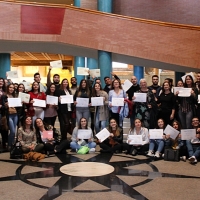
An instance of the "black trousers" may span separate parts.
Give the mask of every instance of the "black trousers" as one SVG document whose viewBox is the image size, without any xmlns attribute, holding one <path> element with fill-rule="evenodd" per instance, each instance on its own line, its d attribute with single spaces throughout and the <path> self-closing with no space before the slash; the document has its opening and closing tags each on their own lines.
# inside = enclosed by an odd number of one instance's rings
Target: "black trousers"
<svg viewBox="0 0 200 200">
<path fill-rule="evenodd" d="M 55 117 L 44 117 L 44 122 L 48 124 L 48 125 L 52 125 L 54 127 L 56 119 L 57 116 L 53 116 Z"/>
<path fill-rule="evenodd" d="M 149 148 L 149 144 L 148 144 L 137 146 L 130 145 L 126 143 L 125 142 L 122 146 L 122 149 L 125 151 L 127 151 L 127 154 L 131 154 L 134 149 L 137 150 L 138 154 L 140 154 L 145 155 Z"/>
</svg>

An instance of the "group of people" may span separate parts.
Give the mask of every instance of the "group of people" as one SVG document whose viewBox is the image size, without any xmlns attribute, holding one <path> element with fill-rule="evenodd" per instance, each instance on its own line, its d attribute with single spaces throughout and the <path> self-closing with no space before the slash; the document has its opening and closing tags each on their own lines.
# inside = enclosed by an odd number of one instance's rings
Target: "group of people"
<svg viewBox="0 0 200 200">
<path fill-rule="evenodd" d="M 194 128 L 198 130 L 194 125 L 192 120 L 199 119 L 200 115 L 199 109 L 198 98 L 200 83 L 200 73 L 197 74 L 197 81 L 196 83 L 191 75 L 186 75 L 184 83 L 182 80 L 178 81 L 176 86 L 181 88 L 191 88 L 191 94 L 186 97 L 180 96 L 178 91 L 175 93 L 173 89 L 173 80 L 169 78 L 165 79 L 164 83 L 159 87 L 159 78 L 156 74 L 152 76 L 152 85 L 148 87 L 145 79 L 141 79 L 138 85 L 138 79 L 134 76 L 130 77 L 132 85 L 126 92 L 123 88 L 119 77 L 112 73 L 113 79 L 109 77 L 104 77 L 105 85 L 104 90 L 99 78 L 89 76 L 85 79 L 81 80 L 78 87 L 76 78 L 72 77 L 70 81 L 71 88 L 68 79 L 64 78 L 60 84 L 60 77 L 57 73 L 53 75 L 53 82 L 51 82 L 51 66 L 47 76 L 47 84 L 45 87 L 41 82 L 40 73 L 34 73 L 34 81 L 31 88 L 28 92 L 23 83 L 17 84 L 11 83 L 7 84 L 3 78 L 0 78 L 0 118 L 6 118 L 9 131 L 1 126 L 0 131 L 4 147 L 10 149 L 15 139 L 16 133 L 23 146 L 25 151 L 31 150 L 50 152 L 61 152 L 71 147 L 76 152 L 81 146 L 86 145 L 94 151 L 97 142 L 101 148 L 101 152 L 118 152 L 125 151 L 135 156 L 139 152 L 147 152 L 148 156 L 160 157 L 166 146 L 172 148 L 179 148 L 183 158 L 189 154 L 191 160 L 196 162 L 199 155 L 191 153 L 194 148 L 193 141 L 182 141 L 180 133 L 176 140 L 172 140 L 168 134 L 163 135 L 163 139 L 157 140 L 149 139 L 149 134 L 147 130 L 157 128 L 164 129 L 167 124 L 172 125 L 176 130 Z M 128 139 L 126 144 L 123 144 L 123 126 L 124 112 L 129 110 L 131 127 L 129 133 L 131 135 L 142 135 L 143 145 L 130 145 Z M 28 103 L 22 102 L 22 106 L 18 107 L 9 107 L 8 98 L 14 98 L 18 97 L 20 92 L 30 94 L 30 100 Z M 58 104 L 47 104 L 45 108 L 34 105 L 34 99 L 46 100 L 47 95 L 58 97 Z M 104 141 L 98 140 L 95 144 L 94 139 L 96 134 L 106 127 L 111 135 Z M 83 142 L 78 136 L 78 129 L 89 129 L 91 132 L 91 137 Z M 60 124 L 61 141 L 57 140 L 55 134 L 55 123 L 57 116 Z M 92 97 L 99 97 L 103 98 L 103 105 L 92 106 Z M 63 95 L 73 95 L 73 103 L 61 103 Z M 146 93 L 146 102 L 141 102 L 136 101 L 136 93 Z M 43 132 L 50 128 L 54 133 L 52 137 L 47 139 L 42 136 Z M 124 106 L 119 106 L 113 105 L 113 99 L 124 98 Z M 80 98 L 88 98 L 88 105 L 80 106 Z M 72 134 L 71 142 L 68 141 L 67 134 Z M 197 141 L 199 137 L 197 130 L 197 140 L 195 140 L 195 146 L 200 145 Z M 91 120 L 91 127 L 88 127 L 89 117 Z"/>
</svg>

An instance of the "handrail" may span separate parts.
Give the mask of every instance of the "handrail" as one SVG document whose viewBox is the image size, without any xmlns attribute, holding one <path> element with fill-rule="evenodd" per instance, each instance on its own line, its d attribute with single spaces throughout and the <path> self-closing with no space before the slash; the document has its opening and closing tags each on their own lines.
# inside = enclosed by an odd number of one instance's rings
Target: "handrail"
<svg viewBox="0 0 200 200">
<path fill-rule="evenodd" d="M 24 1 L 6 0 L 0 0 L 0 2 L 24 5 L 40 6 L 44 6 L 62 8 L 66 8 L 72 10 L 76 10 L 80 12 L 90 13 L 93 14 L 106 16 L 123 19 L 129 20 L 142 23 L 150 24 L 155 25 L 168 27 L 175 28 L 183 29 L 194 30 L 200 31 L 200 26 L 187 25 L 183 24 L 178 24 L 169 22 L 165 22 L 152 20 L 139 18 L 127 16 L 115 14 L 102 12 L 94 10 L 87 9 L 75 7 L 70 5 L 52 4 L 48 3 L 30 2 Z"/>
</svg>

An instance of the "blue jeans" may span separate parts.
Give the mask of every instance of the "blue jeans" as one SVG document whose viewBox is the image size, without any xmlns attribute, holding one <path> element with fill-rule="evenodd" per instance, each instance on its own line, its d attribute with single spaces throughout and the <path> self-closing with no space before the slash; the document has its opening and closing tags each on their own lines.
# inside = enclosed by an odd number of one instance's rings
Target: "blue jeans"
<svg viewBox="0 0 200 200">
<path fill-rule="evenodd" d="M 71 142 L 70 145 L 71 149 L 76 149 L 74 150 L 79 149 L 81 148 L 81 144 L 80 146 L 77 142 Z M 91 148 L 89 149 L 94 148 L 96 147 L 96 143 L 94 142 L 89 142 L 84 146 L 88 146 L 88 148 Z"/>
<path fill-rule="evenodd" d="M 16 114 L 10 114 L 9 117 L 9 125 L 10 133 L 8 137 L 8 146 L 11 146 L 14 142 L 15 135 L 17 123 L 18 121 L 18 115 Z"/>
<path fill-rule="evenodd" d="M 105 128 L 106 126 L 106 120 L 104 121 L 99 121 L 99 108 L 96 113 L 95 126 L 96 135 L 99 131 L 100 133 L 100 130 Z"/>
<path fill-rule="evenodd" d="M 163 150 L 165 144 L 163 140 L 159 139 L 155 140 L 156 139 L 150 139 L 149 148 L 150 151 L 154 151 L 154 149 L 158 149 L 156 151 L 160 152 L 160 154 Z"/>
<path fill-rule="evenodd" d="M 183 129 L 188 129 L 192 128 L 191 121 L 192 123 L 193 114 L 192 110 L 186 113 L 183 113 L 181 110 L 180 108 L 178 113 L 182 128 Z"/>
<path fill-rule="evenodd" d="M 77 109 L 76 107 L 76 115 L 77 123 L 79 124 L 81 118 L 83 117 L 87 119 L 87 121 L 89 121 L 90 113 L 90 111 L 88 107 L 87 108 L 83 107 L 80 108 L 79 106 Z"/>
<path fill-rule="evenodd" d="M 187 139 L 186 144 L 188 151 L 189 157 L 194 156 L 198 159 L 200 156 L 200 144 L 199 146 L 193 145 L 192 144 L 190 140 L 188 140 Z"/>
</svg>

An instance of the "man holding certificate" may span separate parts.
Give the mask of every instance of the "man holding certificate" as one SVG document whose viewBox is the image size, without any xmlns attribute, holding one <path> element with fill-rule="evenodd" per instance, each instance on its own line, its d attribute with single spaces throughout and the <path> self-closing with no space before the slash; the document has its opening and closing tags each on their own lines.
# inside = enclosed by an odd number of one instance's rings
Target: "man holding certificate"
<svg viewBox="0 0 200 200">
<path fill-rule="evenodd" d="M 127 151 L 127 155 L 128 154 L 135 156 L 139 153 L 145 155 L 145 152 L 148 151 L 149 143 L 149 136 L 148 129 L 143 127 L 142 128 L 142 123 L 140 119 L 135 119 L 133 124 L 132 125 L 131 129 L 129 131 L 127 139 L 127 143 L 125 144 L 124 142 L 123 147 L 123 149 Z"/>
<path fill-rule="evenodd" d="M 72 142 L 70 144 L 71 149 L 72 147 L 72 151 L 78 151 L 81 147 L 82 146 L 88 146 L 90 148 L 90 152 L 93 153 L 95 152 L 96 143 L 93 140 L 93 135 L 92 131 L 90 127 L 88 127 L 88 123 L 86 118 L 82 117 L 79 122 L 78 127 L 75 127 L 72 134 Z"/>
</svg>

